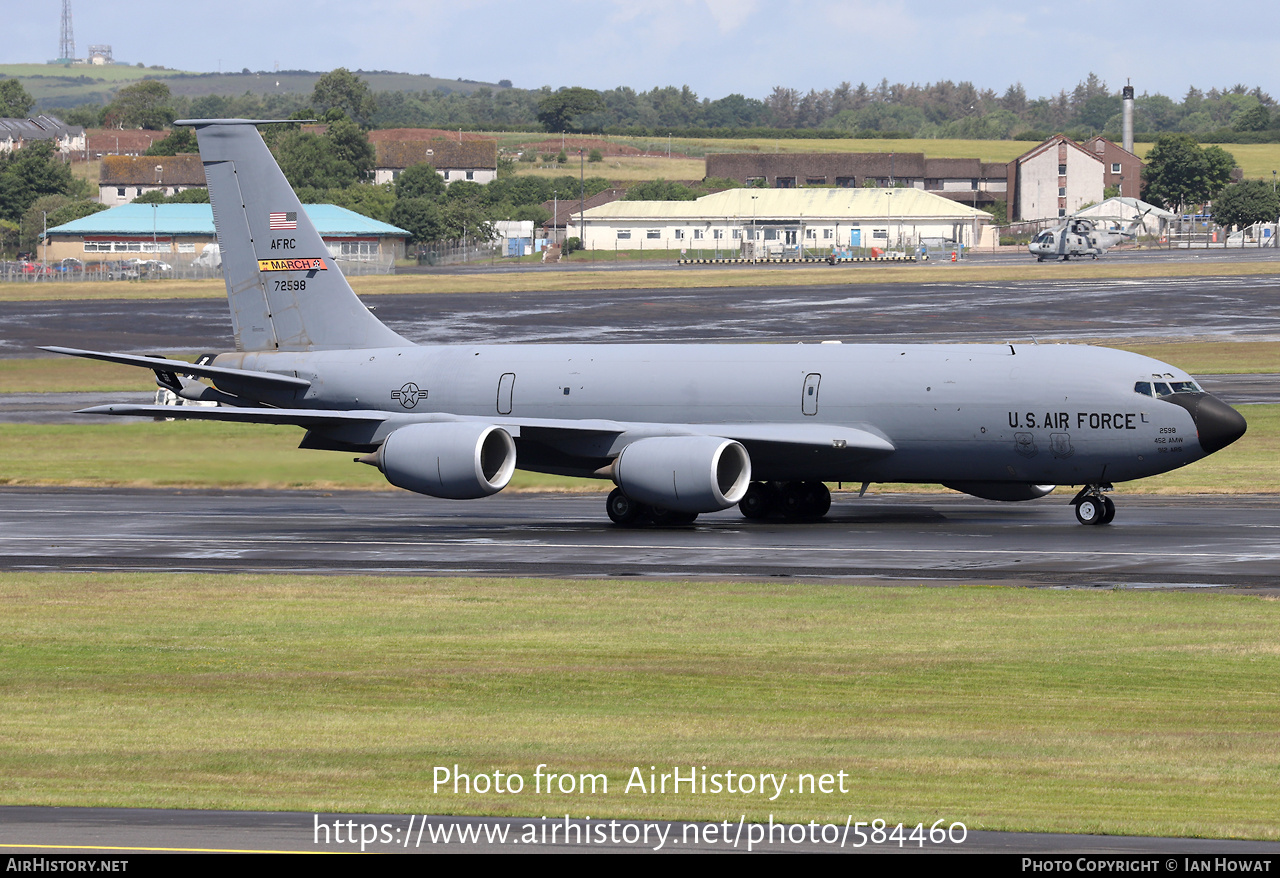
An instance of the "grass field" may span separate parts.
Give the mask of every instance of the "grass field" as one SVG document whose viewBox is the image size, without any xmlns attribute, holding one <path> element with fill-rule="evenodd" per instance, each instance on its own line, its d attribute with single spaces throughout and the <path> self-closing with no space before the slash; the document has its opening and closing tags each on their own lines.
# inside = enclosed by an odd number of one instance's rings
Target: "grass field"
<svg viewBox="0 0 1280 878">
<path fill-rule="evenodd" d="M 398 813 L 608 816 L 839 822 L 883 818 L 891 824 L 959 820 L 976 829 L 1280 839 L 1280 773 L 1273 746 L 1280 732 L 1280 602 L 1264 599 L 1181 593 L 726 583 L 0 573 L 5 663 L 0 734 L 2 803 Z M 717 795 L 623 793 L 632 766 L 746 772 L 847 773 L 847 794 Z M 433 767 L 456 765 L 470 773 L 517 772 L 527 780 L 523 795 L 433 794 Z M 536 795 L 532 773 L 541 762 L 554 772 L 606 774 L 608 793 Z"/>
<path fill-rule="evenodd" d="M 67 65 L 32 63 L 0 64 L 0 75 L 24 79 L 32 77 L 77 78 L 86 78 L 114 84 L 134 82 L 146 78 L 164 78 L 176 76 L 191 75 L 186 72 L 162 68 L 148 68 L 122 64 L 108 65 Z"/>
<path fill-rule="evenodd" d="M 58 358 L 20 359 L 0 358 L 0 393 L 92 392 L 105 391 L 140 391 L 155 390 L 154 373 L 136 368 L 97 361 L 66 357 Z"/>
<path fill-rule="evenodd" d="M 635 182 L 659 179 L 690 181 L 702 180 L 706 175 L 704 161 L 700 159 L 676 158 L 669 159 L 664 156 L 609 156 L 603 162 L 587 164 L 585 174 L 589 176 L 601 176 L 613 181 Z M 520 175 L 552 178 L 570 175 L 579 176 L 579 167 L 575 156 L 573 161 L 562 166 L 539 167 L 517 164 L 517 170 Z"/>
<path fill-rule="evenodd" d="M 928 158 L 978 158 L 985 162 L 1009 162 L 1036 146 L 1036 142 L 1004 140 L 908 139 L 897 140 L 871 139 L 675 138 L 671 142 L 672 152 L 682 157 L 668 160 L 665 156 L 668 145 L 666 138 L 609 137 L 604 139 L 654 153 L 648 160 L 654 163 L 651 177 L 631 177 L 600 171 L 600 175 L 616 179 L 651 179 L 657 175 L 669 180 L 686 179 L 701 179 L 705 174 L 704 156 L 709 153 L 844 153 L 861 152 L 884 153 L 922 153 Z M 1272 171 L 1280 169 L 1280 144 L 1221 144 L 1222 148 L 1234 156 L 1246 179 L 1270 179 Z M 1144 159 L 1154 144 L 1149 142 L 1134 144 L 1135 153 Z M 494 135 L 510 140 L 513 134 Z M 551 175 L 559 175 L 565 171 L 554 171 Z M 519 135 L 526 140 L 534 135 Z M 510 143 L 523 142 L 518 137 Z M 623 158 L 622 167 L 629 167 Z"/>
<path fill-rule="evenodd" d="M 0 64 L 0 75 L 18 78 L 27 92 L 38 101 L 49 102 L 56 106 L 72 106 L 84 103 L 97 103 L 109 100 L 117 89 L 148 78 L 168 79 L 184 75 L 182 71 L 126 65 L 92 65 Z M 58 114 L 57 109 L 53 109 L 54 116 Z"/>
</svg>

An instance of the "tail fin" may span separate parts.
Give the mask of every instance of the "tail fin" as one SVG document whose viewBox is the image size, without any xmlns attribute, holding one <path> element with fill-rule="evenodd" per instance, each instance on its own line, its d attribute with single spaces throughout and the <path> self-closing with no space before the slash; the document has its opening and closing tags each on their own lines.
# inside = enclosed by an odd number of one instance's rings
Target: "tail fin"
<svg viewBox="0 0 1280 878">
<path fill-rule="evenodd" d="M 250 351 L 340 349 L 404 346 L 412 344 L 377 320 L 352 291 L 254 125 L 254 119 L 181 120 L 175 123 L 195 127 L 209 191 L 232 319 L 237 350 Z"/>
</svg>

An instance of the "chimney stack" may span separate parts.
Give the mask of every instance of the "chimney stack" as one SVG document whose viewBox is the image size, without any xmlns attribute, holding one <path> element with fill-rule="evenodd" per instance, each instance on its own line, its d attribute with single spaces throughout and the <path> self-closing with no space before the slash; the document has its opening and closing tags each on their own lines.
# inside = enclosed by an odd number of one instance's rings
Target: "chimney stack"
<svg viewBox="0 0 1280 878">
<path fill-rule="evenodd" d="M 1122 145 L 1125 150 L 1132 153 L 1134 149 L 1134 130 L 1133 126 L 1134 90 L 1130 83 L 1123 87 L 1122 94 L 1123 101 L 1122 108 Z"/>
</svg>

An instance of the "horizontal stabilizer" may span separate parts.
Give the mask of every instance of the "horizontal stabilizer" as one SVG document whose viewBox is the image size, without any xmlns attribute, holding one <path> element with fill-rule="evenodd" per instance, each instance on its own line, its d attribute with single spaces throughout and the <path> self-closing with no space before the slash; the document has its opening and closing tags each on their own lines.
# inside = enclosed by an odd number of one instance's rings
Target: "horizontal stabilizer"
<svg viewBox="0 0 1280 878">
<path fill-rule="evenodd" d="M 145 368 L 160 372 L 206 377 L 216 381 L 220 378 L 239 386 L 295 393 L 304 391 L 310 387 L 310 382 L 300 378 L 272 373 L 196 364 L 156 357 L 100 352 L 53 346 L 44 346 L 39 349 L 50 352 Z"/>
</svg>

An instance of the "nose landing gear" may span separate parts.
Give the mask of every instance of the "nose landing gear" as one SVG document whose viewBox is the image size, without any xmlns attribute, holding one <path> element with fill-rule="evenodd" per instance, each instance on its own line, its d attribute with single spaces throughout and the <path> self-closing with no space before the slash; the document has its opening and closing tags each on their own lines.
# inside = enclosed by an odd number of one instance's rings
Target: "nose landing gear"
<svg viewBox="0 0 1280 878">
<path fill-rule="evenodd" d="M 1085 485 L 1072 501 L 1077 519 L 1083 525 L 1100 525 L 1109 524 L 1114 518 L 1116 510 L 1114 502 L 1102 492 L 1112 490 L 1112 484 Z"/>
</svg>

